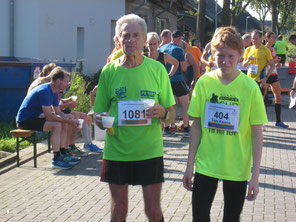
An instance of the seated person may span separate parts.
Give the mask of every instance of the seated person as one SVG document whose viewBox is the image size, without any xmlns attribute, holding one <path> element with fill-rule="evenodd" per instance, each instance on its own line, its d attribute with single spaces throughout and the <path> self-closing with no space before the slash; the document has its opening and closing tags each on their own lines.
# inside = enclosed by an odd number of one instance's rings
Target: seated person
<svg viewBox="0 0 296 222">
<path fill-rule="evenodd" d="M 78 158 L 72 157 L 68 154 L 65 148 L 66 144 L 67 132 L 68 127 L 77 128 L 79 123 L 78 120 L 68 118 L 60 109 L 58 103 L 58 92 L 66 89 L 69 85 L 70 74 L 58 66 L 52 73 L 52 77 L 51 81 L 34 88 L 25 98 L 21 105 L 16 117 L 18 128 L 46 132 L 51 131 L 51 142 L 54 155 L 52 162 L 52 168 L 69 169 L 75 164 L 77 164 L 81 161 Z M 52 106 L 54 111 L 52 113 Z"/>
</svg>

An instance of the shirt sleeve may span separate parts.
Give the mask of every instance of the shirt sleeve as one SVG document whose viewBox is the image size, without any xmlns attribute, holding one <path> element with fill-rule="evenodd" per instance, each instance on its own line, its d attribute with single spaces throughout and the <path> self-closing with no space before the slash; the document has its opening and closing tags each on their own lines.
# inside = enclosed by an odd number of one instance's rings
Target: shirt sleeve
<svg viewBox="0 0 296 222">
<path fill-rule="evenodd" d="M 250 50 L 250 47 L 249 47 L 245 50 L 243 58 L 246 59 L 248 58 Z"/>
<path fill-rule="evenodd" d="M 51 102 L 53 102 L 49 92 L 47 89 L 42 89 L 44 90 L 40 90 L 38 93 L 38 95 L 41 107 L 42 106 L 50 106 L 54 104 Z"/>
<path fill-rule="evenodd" d="M 202 96 L 201 89 L 201 78 L 196 84 L 192 93 L 192 96 L 190 102 L 188 111 L 188 115 L 192 116 L 193 117 L 197 117 L 195 118 L 201 117 L 201 109 L 202 103 L 201 94 Z"/>
</svg>

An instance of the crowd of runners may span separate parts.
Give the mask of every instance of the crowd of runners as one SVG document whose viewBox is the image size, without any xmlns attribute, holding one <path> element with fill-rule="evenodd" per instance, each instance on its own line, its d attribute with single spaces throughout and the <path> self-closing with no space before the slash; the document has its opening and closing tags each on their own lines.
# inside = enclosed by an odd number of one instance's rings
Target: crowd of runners
<svg viewBox="0 0 296 222">
<path fill-rule="evenodd" d="M 190 135 L 187 167 L 183 179 L 184 188 L 192 192 L 192 203 L 193 221 L 210 221 L 210 210 L 216 192 L 218 180 L 223 180 L 224 206 L 223 221 L 239 221 L 245 199 L 254 201 L 259 191 L 259 172 L 263 141 L 262 130 L 264 124 L 268 122 L 264 102 L 269 85 L 275 98 L 276 127 L 288 128 L 281 120 L 281 90 L 277 70 L 284 58 L 279 57 L 273 47 L 277 38 L 275 33 L 269 31 L 264 37 L 258 29 L 242 37 L 234 27 L 221 27 L 216 30 L 211 41 L 204 48 L 200 48 L 200 42 L 196 39 L 189 41 L 180 30 L 171 31 L 165 28 L 160 35 L 154 32 L 147 33 L 147 26 L 144 20 L 136 15 L 130 14 L 122 17 L 116 23 L 114 41 L 115 47 L 102 70 L 98 84 L 91 93 L 95 124 L 104 129 L 104 117 L 109 116 L 115 117 L 111 130 L 106 133 L 101 172 L 101 181 L 109 183 L 111 198 L 111 221 L 125 221 L 128 211 L 128 185 L 142 185 L 145 211 L 149 221 L 160 222 L 164 220 L 161 208 L 161 188 L 164 181 L 163 136 L 173 135 L 178 130 L 186 136 Z M 52 144 L 54 155 L 51 166 L 62 169 L 69 169 L 80 162 L 80 157 L 85 153 L 75 146 L 77 131 L 81 130 L 85 141 L 84 152 L 98 152 L 102 150 L 92 143 L 90 129 L 92 120 L 87 114 L 71 110 L 75 106 L 76 98 L 62 98 L 63 93 L 69 85 L 70 74 L 61 68 L 51 64 L 43 72 L 42 76 L 33 82 L 21 106 L 17 116 L 17 123 L 20 128 L 52 132 Z M 177 103 L 182 107 L 181 117 L 177 115 Z M 176 120 L 181 120 L 182 124 L 177 127 Z M 154 102 L 147 107 L 146 100 Z M 290 95 L 294 94 L 296 81 Z M 194 123 L 190 126 L 189 121 L 190 117 Z M 263 37 L 267 43 L 263 45 Z M 81 119 L 84 123 L 79 127 Z"/>
</svg>

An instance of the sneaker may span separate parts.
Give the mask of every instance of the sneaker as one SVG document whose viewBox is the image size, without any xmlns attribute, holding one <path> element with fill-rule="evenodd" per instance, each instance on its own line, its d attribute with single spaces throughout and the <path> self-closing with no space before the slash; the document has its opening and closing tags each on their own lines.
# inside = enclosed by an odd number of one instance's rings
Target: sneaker
<svg viewBox="0 0 296 222">
<path fill-rule="evenodd" d="M 102 149 L 97 146 L 93 144 L 85 144 L 83 148 L 84 151 L 88 153 L 96 153 L 100 151 L 103 151 L 103 149 Z"/>
<path fill-rule="evenodd" d="M 63 160 L 65 159 L 61 156 L 59 156 L 56 160 L 52 160 L 52 165 L 51 163 L 52 168 L 65 169 L 71 169 L 73 166 L 67 162 Z"/>
<path fill-rule="evenodd" d="M 68 151 L 71 156 L 81 157 L 83 156 L 87 156 L 87 152 L 83 152 L 81 149 L 81 148 L 78 147 L 74 145 L 75 146 L 69 147 Z"/>
<path fill-rule="evenodd" d="M 76 157 L 71 156 L 69 155 L 65 155 L 64 157 L 63 155 L 63 160 L 69 164 L 71 165 L 75 165 L 80 163 L 80 159 L 79 159 Z"/>
<path fill-rule="evenodd" d="M 278 122 L 274 125 L 276 126 L 284 128 L 288 128 L 288 125 L 287 125 L 282 122 Z"/>
</svg>

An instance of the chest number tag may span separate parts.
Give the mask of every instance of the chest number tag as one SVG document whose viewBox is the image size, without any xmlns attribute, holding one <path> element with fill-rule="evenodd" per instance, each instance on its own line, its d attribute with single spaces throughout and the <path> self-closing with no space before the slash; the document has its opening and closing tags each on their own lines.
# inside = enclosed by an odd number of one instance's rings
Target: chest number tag
<svg viewBox="0 0 296 222">
<path fill-rule="evenodd" d="M 256 75 L 258 74 L 258 65 L 252 64 L 250 66 L 249 64 L 248 72 L 246 73 Z"/>
<path fill-rule="evenodd" d="M 146 118 L 144 105 L 143 101 L 119 101 L 118 104 L 118 125 L 121 126 L 136 126 L 151 125 L 151 120 L 150 118 Z"/>
<path fill-rule="evenodd" d="M 240 107 L 235 105 L 229 105 L 219 104 L 207 102 L 206 105 L 204 124 L 204 127 L 223 130 L 232 131 L 238 131 L 239 115 Z"/>
</svg>

